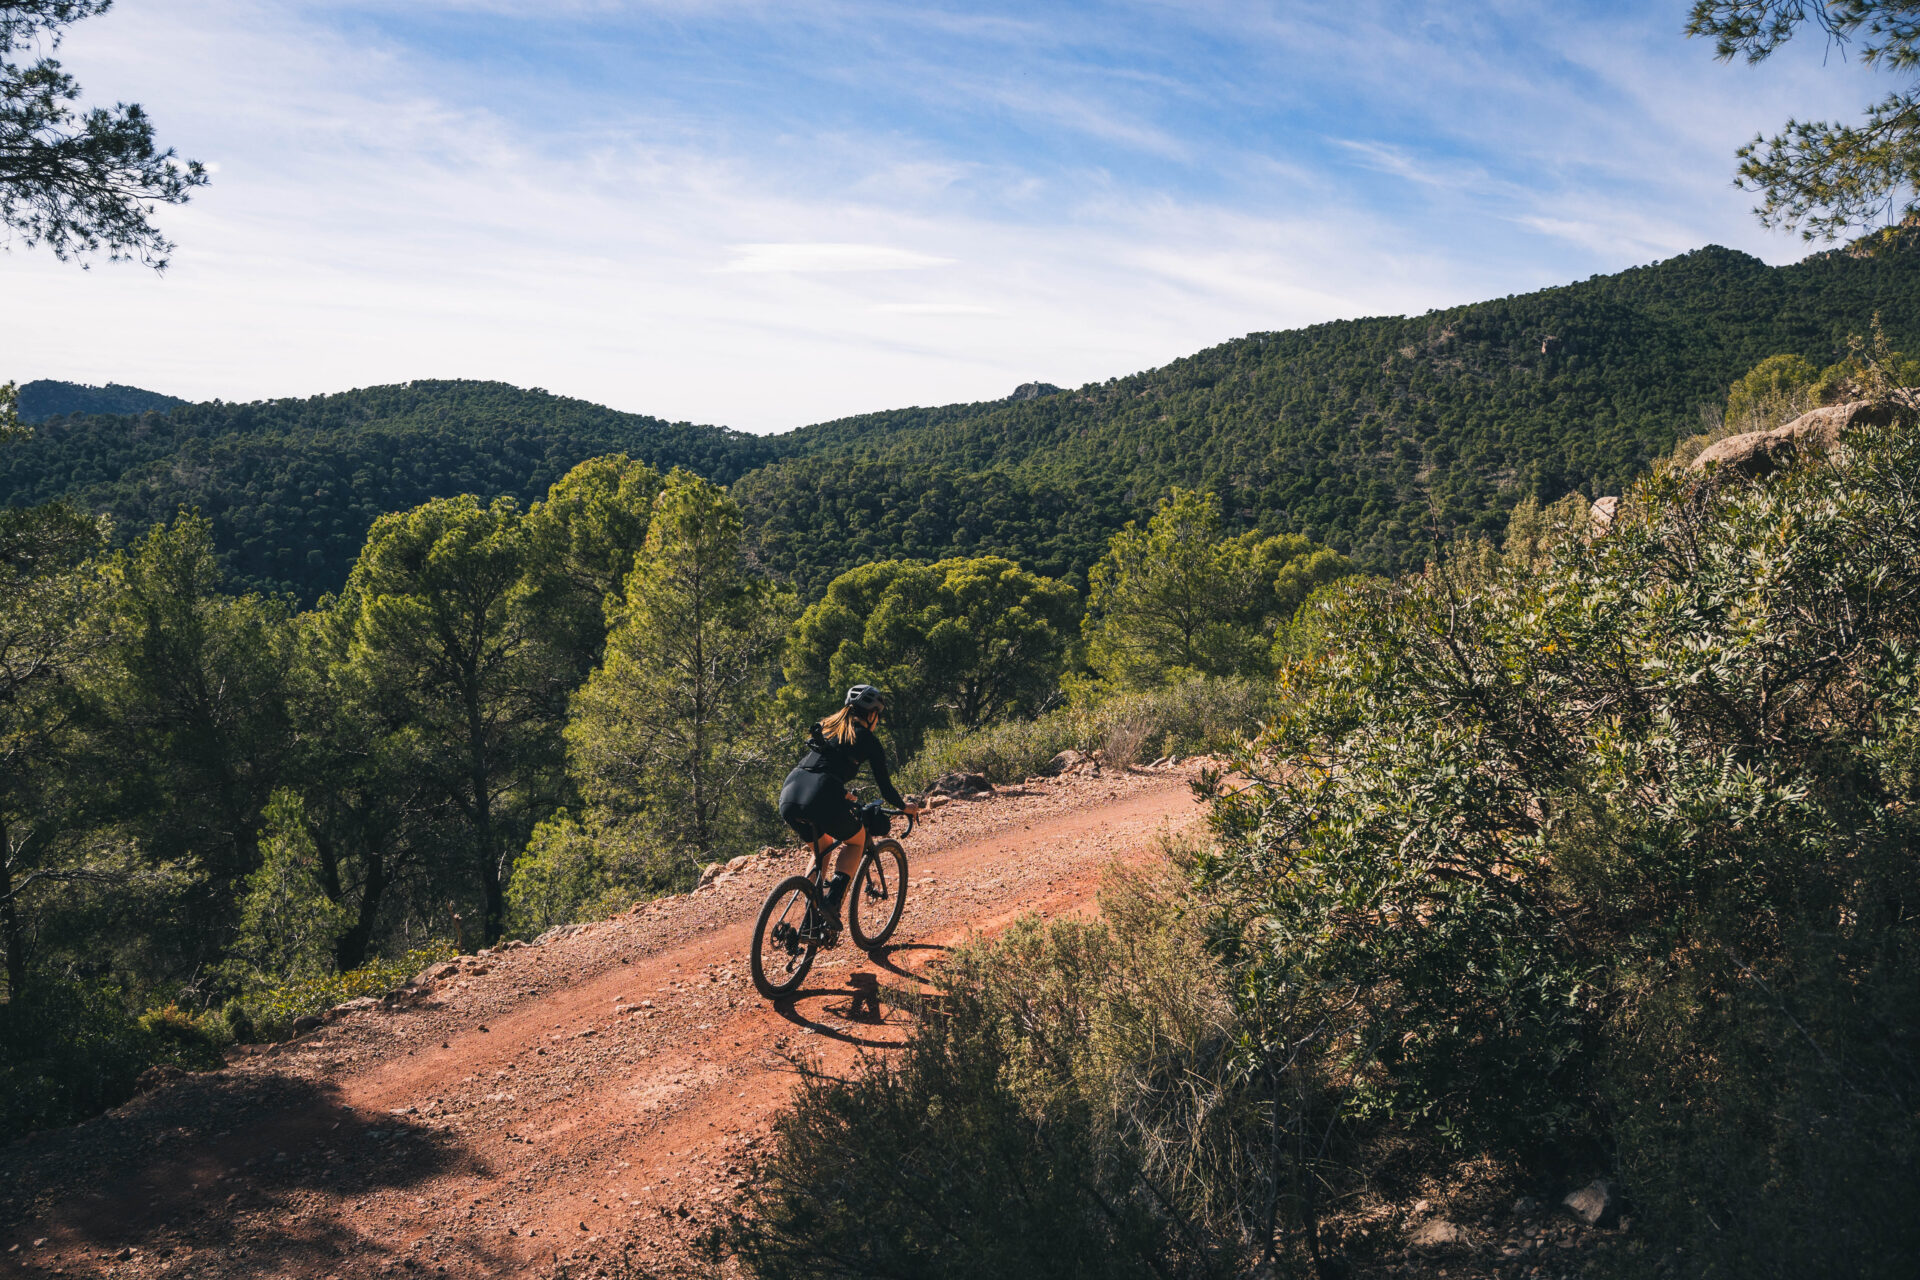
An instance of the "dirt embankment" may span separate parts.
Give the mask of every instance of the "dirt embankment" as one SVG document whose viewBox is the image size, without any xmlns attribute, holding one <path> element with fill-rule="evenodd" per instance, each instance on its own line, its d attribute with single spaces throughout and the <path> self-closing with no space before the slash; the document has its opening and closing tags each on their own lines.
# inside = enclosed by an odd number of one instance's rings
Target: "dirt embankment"
<svg viewBox="0 0 1920 1280">
<path fill-rule="evenodd" d="M 667 1274 L 734 1186 L 795 1082 L 785 1052 L 796 1043 L 832 1063 L 902 1043 L 908 1015 L 888 1005 L 880 1022 L 849 1020 L 851 972 L 875 973 L 884 992 L 919 983 L 949 944 L 1031 912 L 1088 913 L 1108 861 L 1151 853 L 1158 837 L 1199 820 L 1185 767 L 1119 775 L 1068 777 L 987 801 L 954 803 L 934 813 L 907 843 L 913 883 L 895 944 L 872 959 L 845 943 L 823 955 L 795 999 L 770 1006 L 751 989 L 745 955 L 753 914 L 775 879 L 805 867 L 801 853 L 757 859 L 712 887 L 547 941 L 468 960 L 410 1002 L 356 1011 L 269 1053 L 237 1055 L 225 1070 L 174 1081 L 95 1121 L 0 1147 L 0 1276 L 279 1277 L 590 1275 L 619 1248 L 640 1248 L 646 1266 Z"/>
</svg>

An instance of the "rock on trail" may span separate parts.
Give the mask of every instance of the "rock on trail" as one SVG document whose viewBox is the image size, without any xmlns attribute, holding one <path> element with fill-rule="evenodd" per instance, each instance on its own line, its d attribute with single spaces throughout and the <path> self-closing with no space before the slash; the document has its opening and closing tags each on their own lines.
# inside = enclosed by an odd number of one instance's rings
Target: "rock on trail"
<svg viewBox="0 0 1920 1280">
<path fill-rule="evenodd" d="M 0 1146 L 0 1276 L 281 1277 L 588 1275 L 624 1249 L 629 1262 L 668 1275 L 744 1177 L 795 1081 L 786 1054 L 796 1048 L 843 1066 L 903 1043 L 910 1020 L 886 995 L 921 982 L 948 945 L 1031 912 L 1090 914 L 1102 872 L 1112 859 L 1150 855 L 1160 837 L 1193 824 L 1202 814 L 1188 785 L 1197 762 L 1123 773 L 1074 773 L 929 814 L 907 842 L 912 886 L 895 944 L 871 959 L 845 942 L 820 957 L 800 994 L 776 1007 L 758 998 L 746 973 L 751 920 L 772 883 L 806 865 L 799 849 L 729 863 L 695 892 L 430 970 L 407 997 L 357 1003 L 290 1042 L 234 1054 L 225 1070 L 170 1078 L 105 1117 Z M 882 1018 L 851 1020 L 855 973 L 878 977 Z"/>
</svg>

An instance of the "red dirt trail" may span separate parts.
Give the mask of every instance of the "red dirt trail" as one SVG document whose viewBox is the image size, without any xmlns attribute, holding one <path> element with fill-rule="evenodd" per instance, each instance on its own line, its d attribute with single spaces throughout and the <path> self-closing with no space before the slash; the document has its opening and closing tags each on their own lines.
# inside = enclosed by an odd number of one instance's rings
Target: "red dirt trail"
<svg viewBox="0 0 1920 1280">
<path fill-rule="evenodd" d="M 1151 853 L 1159 839 L 1198 820 L 1188 767 L 1055 780 L 981 802 L 955 802 L 931 814 L 907 842 L 912 887 L 893 946 L 870 959 L 846 942 L 821 956 L 798 996 L 774 1007 L 752 990 L 745 955 L 754 912 L 776 878 L 805 868 L 799 850 L 755 859 L 714 886 L 530 945 L 473 958 L 400 1005 L 359 1010 L 271 1051 L 235 1056 L 226 1069 L 172 1081 L 91 1122 L 0 1146 L 0 1276 L 160 1277 L 591 1276 L 624 1247 L 648 1274 L 690 1267 L 687 1246 L 731 1195 L 793 1086 L 792 1050 L 841 1064 L 903 1042 L 909 1015 L 885 1002 L 887 990 L 915 987 L 951 943 L 998 929 L 1025 912 L 1088 913 L 1107 864 Z M 849 973 L 876 973 L 886 1011 L 879 1023 L 849 1021 Z"/>
</svg>

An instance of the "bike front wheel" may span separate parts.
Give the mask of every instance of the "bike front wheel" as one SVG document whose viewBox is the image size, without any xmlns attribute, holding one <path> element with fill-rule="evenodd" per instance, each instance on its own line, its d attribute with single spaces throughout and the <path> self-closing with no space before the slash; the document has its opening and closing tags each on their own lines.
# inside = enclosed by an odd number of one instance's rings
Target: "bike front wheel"
<svg viewBox="0 0 1920 1280">
<path fill-rule="evenodd" d="M 892 937 L 904 911 L 908 882 L 908 861 L 903 848 L 896 840 L 882 839 L 872 843 L 864 855 L 847 893 L 849 933 L 856 944 L 867 951 L 882 946 Z"/>
<path fill-rule="evenodd" d="M 756 988 L 768 999 L 777 999 L 798 989 L 812 965 L 819 942 L 820 922 L 825 919 L 817 887 L 807 876 L 795 875 L 780 881 L 766 899 L 755 924 L 750 953 L 750 972 Z"/>
</svg>

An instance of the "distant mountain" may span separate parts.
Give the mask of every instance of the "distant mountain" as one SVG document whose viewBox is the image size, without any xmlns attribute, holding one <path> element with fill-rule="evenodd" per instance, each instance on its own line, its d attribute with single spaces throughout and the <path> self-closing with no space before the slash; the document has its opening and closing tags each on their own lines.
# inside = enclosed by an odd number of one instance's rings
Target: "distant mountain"
<svg viewBox="0 0 1920 1280">
<path fill-rule="evenodd" d="M 719 428 L 673 423 L 494 382 L 422 381 L 318 397 L 237 404 L 215 402 L 129 416 L 83 415 L 44 420 L 27 442 L 0 451 L 0 504 L 20 505 L 64 497 L 113 516 L 122 536 L 130 536 L 187 506 L 209 516 L 230 572 L 247 588 L 293 592 L 305 601 L 338 588 L 377 515 L 462 491 L 532 500 L 576 463 L 597 455 L 622 451 L 664 469 L 681 465 L 726 483 L 775 455 L 765 439 Z"/>
<path fill-rule="evenodd" d="M 115 383 L 99 386 L 52 380 L 36 380 L 19 386 L 18 412 L 23 422 L 36 423 L 52 417 L 70 414 L 130 414 L 166 410 L 189 402 L 180 398 Z"/>
<path fill-rule="evenodd" d="M 1766 356 L 1789 351 L 1828 363 L 1879 313 L 1895 345 L 1920 353 L 1920 249 L 1896 245 L 1868 257 L 1838 249 L 1780 269 L 1716 246 L 1616 275 L 1416 316 L 1363 319 L 1247 336 L 1146 372 L 1066 390 L 1031 382 L 1003 400 L 866 413 L 767 437 L 656 419 L 492 382 L 419 382 L 298 400 L 48 419 L 26 445 L 0 451 L 0 505 L 65 496 L 114 515 L 124 536 L 191 505 L 210 515 L 230 567 L 242 583 L 314 596 L 339 586 L 374 516 L 439 495 L 468 491 L 533 499 L 571 465 L 616 450 L 737 485 L 757 562 L 813 594 L 844 567 L 889 556 L 1005 553 L 1050 573 L 1080 578 L 1121 523 L 1148 514 L 1172 485 L 1216 491 L 1239 527 L 1309 533 L 1382 573 L 1420 564 L 1437 537 L 1498 530 L 1521 497 L 1613 493 L 1722 405 L 1730 383 Z"/>
<path fill-rule="evenodd" d="M 1217 491 L 1236 520 L 1248 527 L 1304 532 L 1348 551 L 1370 570 L 1389 571 L 1420 563 L 1435 535 L 1502 529 L 1507 510 L 1522 497 L 1614 493 L 1724 402 L 1730 382 L 1767 355 L 1788 351 L 1830 363 L 1879 312 L 1896 347 L 1920 353 L 1920 248 L 1861 256 L 1838 249 L 1777 269 L 1743 253 L 1711 247 L 1659 263 L 1562 287 L 1412 316 L 1344 321 L 1238 339 L 1154 370 L 1037 398 L 846 419 L 801 429 L 779 440 L 789 454 L 937 467 L 959 475 L 994 472 L 1025 484 L 1102 495 L 1128 516 L 1144 512 L 1174 484 Z"/>
</svg>

